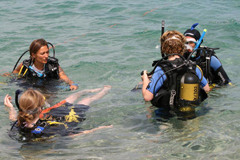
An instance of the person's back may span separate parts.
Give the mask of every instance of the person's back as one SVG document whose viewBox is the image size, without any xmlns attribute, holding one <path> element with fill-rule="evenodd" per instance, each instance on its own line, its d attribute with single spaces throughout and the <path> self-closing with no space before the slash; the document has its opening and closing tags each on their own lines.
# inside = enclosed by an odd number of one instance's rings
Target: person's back
<svg viewBox="0 0 240 160">
<path fill-rule="evenodd" d="M 143 81 L 143 85 L 142 90 L 143 96 L 146 101 L 151 101 L 153 105 L 160 108 L 164 108 L 167 110 L 179 110 L 180 107 L 184 105 L 193 103 L 198 104 L 204 99 L 201 94 L 200 90 L 199 85 L 203 88 L 208 92 L 210 90 L 206 80 L 201 74 L 201 71 L 193 63 L 187 62 L 182 55 L 185 49 L 185 38 L 180 32 L 174 31 L 168 31 L 163 34 L 160 41 L 161 43 L 161 48 L 162 54 L 167 56 L 167 59 L 163 59 L 157 62 L 156 63 L 152 76 L 150 81 L 145 71 L 142 77 Z M 184 103 L 183 102 L 184 99 L 181 99 L 180 94 L 181 90 L 180 85 L 182 79 L 186 73 L 193 74 L 187 76 L 194 76 L 196 81 L 188 86 L 191 86 L 189 89 L 193 92 L 192 93 L 186 93 L 186 89 L 184 94 L 188 94 L 190 98 L 192 94 L 194 98 L 190 99 L 186 99 Z M 192 86 L 197 85 L 197 98 L 196 95 L 196 88 L 192 87 Z"/>
</svg>

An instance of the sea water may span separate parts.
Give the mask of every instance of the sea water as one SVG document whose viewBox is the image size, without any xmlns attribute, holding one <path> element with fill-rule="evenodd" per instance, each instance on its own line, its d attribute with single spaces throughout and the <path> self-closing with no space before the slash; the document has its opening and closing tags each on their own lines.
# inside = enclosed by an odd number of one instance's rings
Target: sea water
<svg viewBox="0 0 240 160">
<path fill-rule="evenodd" d="M 240 10 L 240 1 L 208 0 L 196 1 L 178 0 L 160 1 L 152 0 L 146 1 L 106 0 L 66 1 L 62 0 L 54 1 L 41 1 L 9 0 L 0 2 L 0 18 L 1 22 L 0 29 L 1 33 L 0 44 L 1 57 L 0 61 L 1 73 L 11 72 L 16 62 L 22 53 L 27 50 L 32 41 L 42 37 L 55 46 L 56 56 L 68 77 L 80 86 L 78 90 L 98 88 L 107 85 L 111 85 L 112 89 L 105 97 L 91 104 L 91 108 L 86 114 L 86 120 L 78 126 L 85 130 L 107 125 L 113 125 L 112 128 L 100 130 L 73 138 L 65 137 L 57 137 L 45 142 L 25 143 L 20 143 L 9 138 L 8 133 L 10 126 L 7 112 L 4 107 L 3 100 L 6 94 L 13 96 L 16 89 L 25 89 L 8 77 L 0 77 L 1 120 L 0 129 L 0 159 L 240 159 L 240 121 L 239 88 L 240 78 L 239 74 L 240 24 L 239 18 Z M 160 59 L 159 38 L 161 34 L 161 20 L 165 20 L 165 30 L 177 30 L 183 33 L 187 29 L 194 23 L 200 23 L 196 28 L 201 32 L 207 29 L 203 45 L 211 47 L 219 47 L 216 53 L 220 59 L 226 72 L 232 81 L 233 85 L 215 89 L 209 94 L 209 98 L 200 105 L 197 110 L 197 118 L 185 121 L 173 118 L 166 122 L 158 121 L 153 113 L 156 108 L 152 108 L 150 103 L 145 103 L 139 90 L 132 93 L 131 89 L 141 80 L 140 72 L 145 69 L 151 72 L 151 64 L 153 60 Z M 65 84 L 61 84 L 63 89 L 44 91 L 50 94 L 52 104 L 59 102 L 75 91 L 64 89 Z M 29 52 L 20 61 L 29 58 Z"/>
</svg>

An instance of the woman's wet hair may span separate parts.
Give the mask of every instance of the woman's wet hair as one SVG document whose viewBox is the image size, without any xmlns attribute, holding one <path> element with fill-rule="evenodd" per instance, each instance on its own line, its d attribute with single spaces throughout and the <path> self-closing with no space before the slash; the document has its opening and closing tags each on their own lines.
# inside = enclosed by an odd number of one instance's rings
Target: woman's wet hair
<svg viewBox="0 0 240 160">
<path fill-rule="evenodd" d="M 39 91 L 31 89 L 27 89 L 21 96 L 19 102 L 19 112 L 17 118 L 18 122 L 18 126 L 23 126 L 23 122 L 29 123 L 33 120 L 39 115 L 41 111 L 40 109 L 45 103 L 44 97 Z"/>
<path fill-rule="evenodd" d="M 162 53 L 167 55 L 170 54 L 174 54 L 172 53 L 183 55 L 185 51 L 185 45 L 186 39 L 184 35 L 179 32 L 175 30 L 171 30 L 173 31 L 168 31 L 163 34 L 160 39 L 161 47 L 161 51 Z"/>
<path fill-rule="evenodd" d="M 48 47 L 48 44 L 46 40 L 42 39 L 37 39 L 35 40 L 31 43 L 31 44 L 29 48 L 30 56 L 33 54 L 36 54 L 41 47 L 46 46 Z"/>
</svg>

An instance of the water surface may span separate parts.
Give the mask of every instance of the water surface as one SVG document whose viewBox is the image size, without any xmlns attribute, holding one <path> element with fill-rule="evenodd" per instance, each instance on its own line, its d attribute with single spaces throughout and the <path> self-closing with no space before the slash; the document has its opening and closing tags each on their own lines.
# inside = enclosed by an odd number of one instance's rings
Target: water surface
<svg viewBox="0 0 240 160">
<path fill-rule="evenodd" d="M 65 137 L 57 137 L 47 142 L 29 143 L 20 143 L 10 139 L 6 131 L 11 127 L 7 113 L 4 108 L 3 99 L 7 93 L 12 95 L 19 86 L 15 83 L 9 83 L 9 77 L 0 77 L 1 120 L 0 131 L 0 146 L 1 150 L 0 157 L 4 159 L 240 159 L 240 143 L 239 138 L 240 122 L 239 117 L 240 113 L 239 104 L 239 53 L 240 23 L 239 19 L 240 9 L 240 2 L 236 0 L 226 1 L 222 0 L 218 1 L 189 1 L 183 0 L 159 1 L 151 0 L 146 2 L 142 0 L 136 1 L 103 0 L 99 1 L 88 0 L 83 2 L 58 0 L 53 2 L 43 1 L 10 0 L 0 2 L 1 37 L 0 42 L 1 57 L 0 61 L 1 73 L 10 72 L 20 55 L 26 50 L 34 39 L 43 38 L 56 46 L 56 56 L 59 60 L 61 66 L 70 78 L 80 85 L 80 89 L 88 89 L 101 87 L 105 85 L 112 85 L 112 90 L 104 98 L 92 104 L 86 116 L 87 120 L 79 125 L 84 129 L 91 129 L 103 125 L 114 125 L 112 129 L 105 129 L 73 138 Z M 152 61 L 160 58 L 159 47 L 159 38 L 161 34 L 161 20 L 166 21 L 166 30 L 176 30 L 183 32 L 194 23 L 200 23 L 197 28 L 201 33 L 206 27 L 207 31 L 203 45 L 211 47 L 220 47 L 217 53 L 234 86 L 217 89 L 210 93 L 209 98 L 197 109 L 197 118 L 186 121 L 181 121 L 175 118 L 166 123 L 157 121 L 155 116 L 150 117 L 148 111 L 154 111 L 149 103 L 144 102 L 140 91 L 136 92 L 130 91 L 140 80 L 140 72 L 145 69 L 150 70 Z M 73 92 L 63 89 L 52 93 L 53 103 L 61 100 Z M 25 55 L 24 59 L 30 56 Z"/>
</svg>

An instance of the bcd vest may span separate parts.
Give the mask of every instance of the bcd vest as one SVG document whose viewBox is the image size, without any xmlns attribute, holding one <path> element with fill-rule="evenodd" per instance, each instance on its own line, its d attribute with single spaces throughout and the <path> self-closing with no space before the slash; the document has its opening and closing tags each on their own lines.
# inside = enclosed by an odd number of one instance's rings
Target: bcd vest
<svg viewBox="0 0 240 160">
<path fill-rule="evenodd" d="M 200 68 L 202 69 L 204 76 L 207 80 L 209 84 L 210 85 L 214 83 L 218 84 L 219 82 L 220 84 L 221 80 L 215 71 L 210 67 L 211 57 L 213 56 L 217 58 L 220 61 L 216 55 L 215 51 L 213 51 L 219 48 L 200 47 L 198 51 L 197 52 L 196 58 L 193 59 Z"/>
<path fill-rule="evenodd" d="M 45 71 L 41 77 L 39 78 L 48 79 L 59 79 L 59 68 L 58 59 L 57 59 L 53 57 L 48 57 L 48 61 L 45 65 Z M 24 60 L 22 64 L 23 64 L 22 69 L 21 69 L 19 74 L 21 77 L 28 78 L 30 79 L 34 77 L 38 77 L 37 73 L 34 71 L 33 71 L 30 69 L 29 68 L 31 64 L 31 59 L 26 59 L 28 60 Z"/>
<path fill-rule="evenodd" d="M 196 65 L 191 65 L 191 67 L 185 62 L 180 58 L 178 58 L 173 61 L 163 60 L 158 61 L 156 64 L 155 69 L 157 65 L 158 66 L 161 67 L 167 77 L 163 84 L 163 85 L 154 95 L 154 97 L 151 102 L 154 106 L 168 110 L 177 110 L 181 107 L 194 104 L 195 105 L 199 105 L 201 101 L 201 97 L 200 96 L 202 91 L 199 90 L 201 90 L 199 86 L 200 82 L 200 81 L 195 71 L 196 67 Z M 192 80 L 195 80 L 195 82 L 189 82 Z M 187 79 L 191 80 L 188 82 L 187 83 Z M 190 76 L 192 77 L 187 77 Z M 187 93 L 190 92 L 192 93 Z"/>
</svg>

